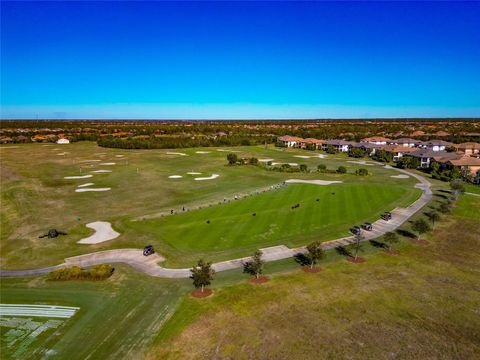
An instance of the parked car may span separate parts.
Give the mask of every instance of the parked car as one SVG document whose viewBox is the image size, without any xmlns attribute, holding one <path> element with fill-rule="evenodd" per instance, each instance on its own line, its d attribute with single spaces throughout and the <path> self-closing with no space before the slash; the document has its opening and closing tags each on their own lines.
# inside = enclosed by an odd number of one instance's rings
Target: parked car
<svg viewBox="0 0 480 360">
<path fill-rule="evenodd" d="M 367 222 L 368 223 L 365 223 L 362 227 L 363 229 L 367 231 L 371 231 L 373 230 L 373 226 L 372 224 Z"/>
<path fill-rule="evenodd" d="M 144 256 L 148 256 L 155 253 L 154 249 L 152 245 L 148 245 L 144 247 L 143 254 Z"/>
</svg>

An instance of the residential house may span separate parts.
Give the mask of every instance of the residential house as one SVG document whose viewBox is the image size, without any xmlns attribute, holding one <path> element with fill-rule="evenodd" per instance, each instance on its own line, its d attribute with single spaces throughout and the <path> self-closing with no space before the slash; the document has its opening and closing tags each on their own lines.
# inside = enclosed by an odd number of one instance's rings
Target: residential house
<svg viewBox="0 0 480 360">
<path fill-rule="evenodd" d="M 385 145 L 379 145 L 366 142 L 364 143 L 352 143 L 351 148 L 358 148 L 366 152 L 369 156 L 374 155 L 377 150 L 382 149 L 383 149 Z"/>
<path fill-rule="evenodd" d="M 463 143 L 454 145 L 457 151 L 462 153 L 466 155 L 479 154 L 480 152 L 480 145 L 479 143 L 471 142 L 465 142 L 467 143 Z"/>
<path fill-rule="evenodd" d="M 431 149 L 423 149 L 419 149 L 409 153 L 403 155 L 420 159 L 420 168 L 429 168 L 431 164 L 432 160 L 440 161 L 445 158 L 452 157 L 457 157 L 458 155 L 454 153 L 449 153 L 445 151 L 435 151 Z"/>
<path fill-rule="evenodd" d="M 305 149 L 318 150 L 322 148 L 322 144 L 326 141 L 313 138 L 305 138 L 307 139 L 302 139 L 299 144 L 300 144 L 300 148 Z"/>
<path fill-rule="evenodd" d="M 447 165 L 451 167 L 454 167 L 459 168 L 463 175 L 464 174 L 469 174 L 475 176 L 480 172 L 480 158 L 477 158 L 469 156 L 463 156 L 459 159 L 454 159 L 447 161 Z"/>
<path fill-rule="evenodd" d="M 357 143 L 341 140 L 326 140 L 322 145 L 322 149 L 325 150 L 329 147 L 327 146 L 333 146 L 337 152 L 347 152 L 352 146 L 356 144 Z"/>
<path fill-rule="evenodd" d="M 71 142 L 68 139 L 64 138 L 59 138 L 56 143 L 59 144 L 68 144 Z"/>
<path fill-rule="evenodd" d="M 454 144 L 441 140 L 433 140 L 429 141 L 423 142 L 418 146 L 425 149 L 429 149 L 433 151 L 443 151 L 448 147 L 452 146 Z"/>
<path fill-rule="evenodd" d="M 293 136 L 285 135 L 286 136 L 279 137 L 277 140 L 277 144 L 281 146 L 288 147 L 299 147 L 300 142 L 304 140 L 303 138 Z"/>
<path fill-rule="evenodd" d="M 392 145 L 398 145 L 400 146 L 413 148 L 417 146 L 417 145 L 421 143 L 421 141 L 410 138 L 398 138 L 400 139 L 395 139 L 390 141 L 389 144 Z"/>
<path fill-rule="evenodd" d="M 370 137 L 362 139 L 361 142 L 374 144 L 379 145 L 386 145 L 389 141 L 390 143 L 391 139 L 379 136 L 372 136 L 374 137 Z"/>
<path fill-rule="evenodd" d="M 411 133 L 410 136 L 413 137 L 419 137 L 424 136 L 427 134 L 423 131 L 415 131 Z"/>
<path fill-rule="evenodd" d="M 418 149 L 410 147 L 399 145 L 385 145 L 387 146 L 382 146 L 382 149 L 389 153 L 392 153 L 393 157 L 393 161 L 397 161 L 402 157 L 407 154 L 413 153 L 414 152 L 418 150 Z"/>
</svg>

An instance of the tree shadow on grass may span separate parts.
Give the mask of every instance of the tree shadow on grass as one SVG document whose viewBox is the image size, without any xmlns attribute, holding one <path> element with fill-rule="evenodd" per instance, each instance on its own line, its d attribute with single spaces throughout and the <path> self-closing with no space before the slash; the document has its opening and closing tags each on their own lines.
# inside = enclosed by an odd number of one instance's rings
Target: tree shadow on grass
<svg viewBox="0 0 480 360">
<path fill-rule="evenodd" d="M 408 230 L 398 229 L 396 231 L 399 235 L 413 239 L 416 239 L 416 235 Z"/>
<path fill-rule="evenodd" d="M 339 246 L 335 248 L 336 252 L 341 255 L 344 256 L 348 257 L 352 257 L 352 253 L 346 248 L 343 246 Z"/>
<path fill-rule="evenodd" d="M 373 246 L 377 248 L 379 248 L 384 249 L 389 247 L 384 243 L 376 240 L 370 240 L 369 243 Z"/>
<path fill-rule="evenodd" d="M 302 266 L 310 265 L 310 262 L 308 258 L 305 254 L 301 253 L 298 253 L 294 255 L 295 261 L 301 265 Z"/>
<path fill-rule="evenodd" d="M 451 196 L 452 192 L 449 190 L 441 189 L 437 191 L 439 192 L 446 193 L 446 194 L 450 194 Z"/>
<path fill-rule="evenodd" d="M 435 194 L 433 195 L 444 199 L 448 199 L 449 197 L 443 194 Z"/>
</svg>

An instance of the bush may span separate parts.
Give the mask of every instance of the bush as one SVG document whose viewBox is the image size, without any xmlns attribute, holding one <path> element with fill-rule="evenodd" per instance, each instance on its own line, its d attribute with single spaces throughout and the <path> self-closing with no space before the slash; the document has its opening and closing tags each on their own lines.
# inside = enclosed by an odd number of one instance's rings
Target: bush
<svg viewBox="0 0 480 360">
<path fill-rule="evenodd" d="M 325 153 L 331 154 L 335 154 L 337 152 L 334 146 L 330 145 L 328 145 L 325 151 L 327 152 Z"/>
<path fill-rule="evenodd" d="M 229 165 L 235 165 L 237 163 L 238 159 L 237 155 L 233 153 L 231 153 L 227 155 L 227 158 Z"/>
<path fill-rule="evenodd" d="M 318 165 L 317 166 L 317 170 L 320 172 L 325 172 L 325 171 L 327 168 L 328 167 L 324 164 L 320 164 Z"/>
<path fill-rule="evenodd" d="M 300 170 L 300 172 L 308 172 L 308 168 L 306 164 L 300 164 L 299 168 Z"/>
<path fill-rule="evenodd" d="M 54 270 L 48 273 L 48 280 L 58 281 L 73 280 L 101 280 L 109 278 L 114 272 L 114 268 L 109 264 L 103 264 L 99 265 L 95 265 L 88 269 L 83 269 L 77 266 L 76 266 Z"/>
<path fill-rule="evenodd" d="M 336 171 L 336 172 L 340 174 L 344 174 L 348 171 L 347 170 L 344 166 L 339 166 Z"/>
<path fill-rule="evenodd" d="M 367 153 L 366 152 L 365 150 L 358 148 L 351 148 L 350 150 L 349 148 L 348 155 L 350 157 L 357 158 L 361 158 L 365 157 Z"/>
<path fill-rule="evenodd" d="M 368 170 L 364 168 L 361 168 L 356 170 L 355 174 L 359 176 L 365 176 L 369 175 L 369 174 Z"/>
</svg>

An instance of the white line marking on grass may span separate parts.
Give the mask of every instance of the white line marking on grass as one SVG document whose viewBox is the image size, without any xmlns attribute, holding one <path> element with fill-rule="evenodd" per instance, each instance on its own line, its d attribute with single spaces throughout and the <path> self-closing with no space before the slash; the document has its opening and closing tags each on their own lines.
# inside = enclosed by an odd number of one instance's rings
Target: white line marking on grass
<svg viewBox="0 0 480 360">
<path fill-rule="evenodd" d="M 119 236 L 121 234 L 114 230 L 109 222 L 98 221 L 86 224 L 87 227 L 92 229 L 96 231 L 94 234 L 89 237 L 79 240 L 78 243 L 83 244 L 95 244 L 111 240 Z"/>
<path fill-rule="evenodd" d="M 194 180 L 201 181 L 214 179 L 219 177 L 221 175 L 217 174 L 213 174 L 209 177 L 202 177 L 194 178 Z"/>
<path fill-rule="evenodd" d="M 94 170 L 96 171 L 92 171 L 92 173 L 109 173 L 113 171 L 111 170 Z"/>
<path fill-rule="evenodd" d="M 342 181 L 335 181 L 317 180 L 307 180 L 293 179 L 289 179 L 284 182 L 289 183 L 302 183 L 318 185 L 328 185 L 338 183 L 342 183 Z"/>
<path fill-rule="evenodd" d="M 67 176 L 63 178 L 65 179 L 81 179 L 93 177 L 93 175 L 89 174 L 88 175 L 76 176 Z"/>
<path fill-rule="evenodd" d="M 76 187 L 80 188 L 90 186 L 95 184 L 93 183 L 83 183 L 85 184 L 81 184 Z"/>
<path fill-rule="evenodd" d="M 106 188 L 86 188 L 76 189 L 75 192 L 99 192 L 108 191 L 112 189 L 108 187 Z"/>
<path fill-rule="evenodd" d="M 168 178 L 175 179 L 181 178 L 184 176 L 178 175 L 170 175 L 172 176 L 168 176 Z"/>
</svg>

